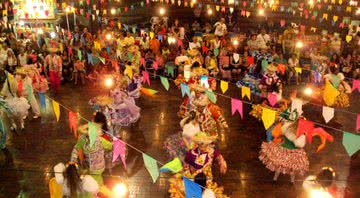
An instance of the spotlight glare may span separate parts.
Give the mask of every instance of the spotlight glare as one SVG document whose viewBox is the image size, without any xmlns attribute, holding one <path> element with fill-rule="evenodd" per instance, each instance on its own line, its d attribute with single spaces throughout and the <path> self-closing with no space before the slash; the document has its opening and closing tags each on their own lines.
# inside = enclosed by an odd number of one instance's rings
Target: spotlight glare
<svg viewBox="0 0 360 198">
<path fill-rule="evenodd" d="M 296 42 L 296 48 L 302 48 L 303 47 L 303 43 L 301 41 L 297 41 L 299 42 Z"/>
<path fill-rule="evenodd" d="M 214 14 L 213 13 L 213 10 L 211 8 L 207 10 L 207 14 L 210 15 Z"/>
<path fill-rule="evenodd" d="M 22 26 L 25 24 L 24 21 L 19 21 L 19 25 Z"/>
<path fill-rule="evenodd" d="M 115 185 L 113 189 L 114 198 L 115 197 L 124 197 L 127 193 L 128 189 L 126 185 L 127 184 L 121 183 L 119 183 Z"/>
<path fill-rule="evenodd" d="M 56 36 L 56 33 L 55 32 L 51 32 L 50 35 L 50 36 L 53 40 Z"/>
<path fill-rule="evenodd" d="M 307 87 L 304 91 L 305 94 L 309 96 L 311 96 L 313 94 L 313 90 L 309 87 Z"/>
<path fill-rule="evenodd" d="M 264 9 L 259 9 L 258 13 L 260 16 L 264 16 L 265 14 L 265 13 Z"/>
<path fill-rule="evenodd" d="M 111 34 L 107 34 L 106 37 L 107 40 L 110 40 L 111 38 Z"/>
<path fill-rule="evenodd" d="M 164 15 L 166 11 L 164 8 L 160 8 L 159 13 L 161 14 L 159 15 Z"/>
<path fill-rule="evenodd" d="M 113 86 L 113 79 L 111 77 L 107 77 L 105 80 L 105 85 L 108 89 L 109 88 Z"/>
</svg>

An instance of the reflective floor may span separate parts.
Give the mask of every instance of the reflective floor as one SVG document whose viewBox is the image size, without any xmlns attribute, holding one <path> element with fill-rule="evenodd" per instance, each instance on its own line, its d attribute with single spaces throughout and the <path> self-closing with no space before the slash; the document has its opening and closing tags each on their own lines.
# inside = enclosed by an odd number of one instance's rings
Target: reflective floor
<svg viewBox="0 0 360 198">
<path fill-rule="evenodd" d="M 0 198 L 11 198 L 20 195 L 37 198 L 49 197 L 48 186 L 48 180 L 54 175 L 50 173 L 54 165 L 60 162 L 67 162 L 70 158 L 70 153 L 75 142 L 74 136 L 70 133 L 68 121 L 68 111 L 62 108 L 59 122 L 57 122 L 50 104 L 48 100 L 46 110 L 42 112 L 42 118 L 38 120 L 27 119 L 26 128 L 23 132 L 9 134 L 7 149 L 0 152 Z M 231 116 L 230 102 L 228 98 L 218 97 L 218 104 L 223 107 L 224 113 L 230 127 L 222 134 L 218 146 L 228 163 L 228 173 L 216 180 L 225 187 L 225 193 L 232 197 L 272 197 L 276 198 L 291 197 L 298 197 L 301 193 L 301 178 L 296 178 L 297 182 L 293 185 L 289 184 L 290 178 L 282 175 L 276 183 L 272 181 L 273 174 L 257 159 L 261 143 L 266 138 L 263 124 L 248 115 L 251 106 L 244 105 L 244 120 L 237 115 Z M 130 127 L 124 128 L 121 132 L 127 142 L 161 162 L 166 162 L 167 158 L 163 146 L 164 140 L 170 135 L 179 132 L 179 119 L 176 114 L 178 107 L 181 102 L 181 92 L 172 85 L 168 92 L 163 88 L 159 81 L 152 80 L 151 88 L 159 91 L 158 95 L 152 98 L 145 96 L 141 97 L 137 102 L 142 109 L 141 118 L 139 122 Z M 360 152 L 349 158 L 342 144 L 342 133 L 329 130 L 336 140 L 332 143 L 328 143 L 323 151 L 316 153 L 316 148 L 319 143 L 319 139 L 314 139 L 313 144 L 306 147 L 310 161 L 310 174 L 315 174 L 322 166 L 332 166 L 337 172 L 339 184 L 348 185 L 355 197 L 360 197 L 359 183 L 360 179 Z M 168 181 L 169 175 L 163 173 L 154 185 L 144 167 L 141 154 L 129 147 L 127 160 L 128 166 L 127 172 L 123 170 L 120 165 L 113 170 L 112 174 L 117 175 L 126 180 L 132 197 L 141 198 L 150 198 L 167 197 Z M 92 110 L 88 104 L 88 99 L 106 91 L 94 86 L 78 87 L 71 85 L 63 85 L 60 95 L 52 96 L 60 103 L 81 114 L 90 120 L 92 116 Z M 328 125 L 347 131 L 354 131 L 356 115 L 336 111 L 334 119 Z M 304 106 L 305 116 L 314 121 L 323 123 L 321 107 L 308 104 Z M 360 113 L 359 94 L 355 92 L 352 96 L 352 107 L 346 110 Z M 226 95 L 239 98 L 241 97 L 239 89 L 231 86 Z M 105 178 L 111 180 L 109 173 L 105 173 Z M 80 124 L 86 123 L 83 120 Z"/>
</svg>

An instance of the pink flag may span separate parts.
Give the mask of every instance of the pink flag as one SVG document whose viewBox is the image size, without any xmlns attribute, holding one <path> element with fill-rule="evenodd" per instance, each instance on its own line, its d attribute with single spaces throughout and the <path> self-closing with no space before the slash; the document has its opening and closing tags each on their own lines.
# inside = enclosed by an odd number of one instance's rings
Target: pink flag
<svg viewBox="0 0 360 198">
<path fill-rule="evenodd" d="M 285 26 L 285 20 L 281 19 L 283 20 L 280 20 L 280 24 L 282 28 L 283 27 Z"/>
<path fill-rule="evenodd" d="M 71 49 L 69 46 L 68 51 L 68 53 L 69 57 L 73 55 L 72 47 Z"/>
<path fill-rule="evenodd" d="M 152 65 L 154 69 L 154 70 L 158 70 L 158 63 L 155 61 L 153 61 L 153 65 Z"/>
<path fill-rule="evenodd" d="M 302 135 L 303 134 L 305 134 L 307 138 L 309 138 L 311 137 L 308 137 L 308 133 L 312 132 L 314 128 L 314 123 L 308 120 L 300 119 L 298 120 L 299 124 L 298 122 L 298 128 L 296 133 L 296 137 L 298 137 Z M 309 142 L 309 139 L 308 140 Z"/>
<path fill-rule="evenodd" d="M 145 69 L 145 60 L 142 56 L 140 59 L 140 65 L 142 65 Z"/>
<path fill-rule="evenodd" d="M 356 88 L 360 93 L 360 80 L 356 80 L 355 79 L 353 80 L 352 93 Z"/>
<path fill-rule="evenodd" d="M 182 40 L 178 39 L 177 41 L 178 47 L 183 47 L 183 43 Z"/>
<path fill-rule="evenodd" d="M 356 130 L 357 132 L 360 128 L 360 114 L 357 115 L 356 128 Z"/>
<path fill-rule="evenodd" d="M 233 115 L 237 112 L 235 111 L 239 112 L 239 113 L 242 119 L 243 117 L 243 104 L 241 100 L 236 100 L 238 99 L 231 98 L 231 103 L 232 115 Z"/>
<path fill-rule="evenodd" d="M 274 106 L 277 102 L 277 95 L 272 93 L 268 93 L 268 96 L 267 97 L 269 102 L 271 106 Z"/>
<path fill-rule="evenodd" d="M 120 159 L 121 159 L 125 169 L 126 169 L 126 163 L 125 159 L 126 147 L 125 143 L 121 140 L 115 137 L 113 139 L 113 157 L 112 162 L 115 162 L 118 158 L 120 155 Z"/>
<path fill-rule="evenodd" d="M 143 82 L 147 82 L 147 83 L 150 87 L 150 84 L 149 73 L 146 71 L 142 71 L 143 81 Z"/>
</svg>

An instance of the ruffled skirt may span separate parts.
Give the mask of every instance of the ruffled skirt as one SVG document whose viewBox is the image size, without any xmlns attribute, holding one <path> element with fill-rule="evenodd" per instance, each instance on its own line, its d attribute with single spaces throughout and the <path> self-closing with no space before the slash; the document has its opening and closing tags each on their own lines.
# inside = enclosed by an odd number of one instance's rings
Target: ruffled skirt
<svg viewBox="0 0 360 198">
<path fill-rule="evenodd" d="M 164 147 L 170 159 L 175 159 L 173 158 L 179 157 L 179 159 L 183 161 L 185 157 L 186 153 L 186 146 L 183 140 L 182 135 L 181 133 L 180 133 L 169 136 L 164 143 Z"/>
<path fill-rule="evenodd" d="M 109 115 L 111 122 L 113 125 L 122 126 L 128 126 L 138 121 L 140 117 L 140 108 L 138 107 L 134 104 L 130 104 L 122 103 L 123 104 L 115 105 L 110 105 L 109 108 Z"/>
<path fill-rule="evenodd" d="M 261 149 L 259 158 L 262 162 L 269 170 L 274 171 L 280 171 L 280 173 L 285 174 L 304 175 L 309 169 L 309 161 L 307 156 L 304 150 L 300 149 L 288 149 L 281 146 L 273 142 L 262 142 Z"/>
<path fill-rule="evenodd" d="M 349 95 L 346 93 L 344 92 L 346 91 L 340 91 L 340 93 L 336 98 L 334 103 L 334 107 L 349 107 L 350 105 L 349 99 Z"/>
<path fill-rule="evenodd" d="M 17 117 L 21 117 L 22 118 L 28 115 L 28 111 L 30 108 L 30 106 L 28 102 L 24 97 L 19 97 L 21 98 L 14 97 L 16 98 L 9 98 L 5 100 L 7 104 L 10 108 L 12 110 L 10 114 L 13 116 Z"/>
</svg>

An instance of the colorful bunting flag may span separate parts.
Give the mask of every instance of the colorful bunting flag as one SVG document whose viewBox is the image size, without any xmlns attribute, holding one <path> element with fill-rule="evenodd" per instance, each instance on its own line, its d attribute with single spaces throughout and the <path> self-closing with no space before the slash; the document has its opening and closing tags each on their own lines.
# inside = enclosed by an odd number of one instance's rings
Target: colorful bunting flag
<svg viewBox="0 0 360 198">
<path fill-rule="evenodd" d="M 357 115 L 356 126 L 356 131 L 359 131 L 360 127 L 360 114 Z"/>
<path fill-rule="evenodd" d="M 146 88 L 141 88 L 141 92 L 148 96 L 154 96 L 158 91 L 152 89 Z"/>
<path fill-rule="evenodd" d="M 167 68 L 167 74 L 172 76 L 173 78 L 174 76 L 174 67 L 170 65 L 168 65 Z"/>
<path fill-rule="evenodd" d="M 160 76 L 160 79 L 162 84 L 167 91 L 168 91 L 170 86 L 167 78 L 162 76 Z"/>
<path fill-rule="evenodd" d="M 53 111 L 54 111 L 56 118 L 57 121 L 59 121 L 60 115 L 60 108 L 59 103 L 54 100 L 52 100 Z"/>
<path fill-rule="evenodd" d="M 246 86 L 242 86 L 241 88 L 242 98 L 244 98 L 245 96 L 249 99 L 247 100 L 251 100 L 251 92 L 250 88 Z"/>
<path fill-rule="evenodd" d="M 326 81 L 325 86 L 323 97 L 324 101 L 327 106 L 331 106 L 333 105 L 335 101 L 337 96 L 340 94 L 338 90 L 329 82 L 327 82 Z"/>
<path fill-rule="evenodd" d="M 267 98 L 271 106 L 275 106 L 275 105 L 277 102 L 277 95 L 273 93 L 268 93 Z"/>
<path fill-rule="evenodd" d="M 351 133 L 345 132 L 343 132 L 343 141 L 342 141 L 344 148 L 345 146 L 346 151 L 350 157 L 354 154 L 359 150 L 360 150 L 360 135 L 356 135 Z"/>
<path fill-rule="evenodd" d="M 160 172 L 168 172 L 177 173 L 184 169 L 183 168 L 181 160 L 177 157 L 176 158 L 162 166 L 160 169 Z"/>
<path fill-rule="evenodd" d="M 276 115 L 276 111 L 272 110 L 273 109 L 263 108 L 262 111 L 262 118 L 261 116 L 265 129 L 267 129 L 273 125 L 275 121 Z"/>
<path fill-rule="evenodd" d="M 291 110 L 294 110 L 292 111 L 296 110 L 296 111 L 300 117 L 301 114 L 302 116 L 303 111 L 303 109 L 302 111 L 303 101 L 301 99 L 297 98 L 293 98 L 291 104 Z"/>
<path fill-rule="evenodd" d="M 40 107 L 46 109 L 46 102 L 45 95 L 42 93 L 38 93 L 40 103 Z"/>
<path fill-rule="evenodd" d="M 113 139 L 113 155 L 112 162 L 114 162 L 120 157 L 121 160 L 125 169 L 126 169 L 126 156 L 125 158 L 126 152 L 126 144 L 121 140 L 115 137 Z"/>
<path fill-rule="evenodd" d="M 233 116 L 236 112 L 240 112 L 239 113 L 242 119 L 243 117 L 243 105 L 242 101 L 234 98 L 231 98 L 231 104 L 232 114 Z"/>
<path fill-rule="evenodd" d="M 323 109 L 322 114 L 326 123 L 328 123 L 334 116 L 334 108 L 329 107 L 325 106 L 323 106 Z"/>
<path fill-rule="evenodd" d="M 146 81 L 149 87 L 150 86 L 150 82 L 149 73 L 146 71 L 142 71 L 143 82 L 145 83 Z"/>
<path fill-rule="evenodd" d="M 228 89 L 228 82 L 226 81 L 221 80 L 220 83 L 220 87 L 223 93 L 225 93 Z"/>
<path fill-rule="evenodd" d="M 352 88 L 352 92 L 356 89 L 357 89 L 359 93 L 360 91 L 360 80 L 358 80 L 354 79 L 353 82 Z"/>
<path fill-rule="evenodd" d="M 70 132 L 73 132 L 75 137 L 77 137 L 77 116 L 75 112 L 69 111 L 69 122 Z"/>
<path fill-rule="evenodd" d="M 147 154 L 143 153 L 143 159 L 145 166 L 152 178 L 153 182 L 154 184 L 159 176 L 159 171 L 158 166 L 156 160 L 155 160 L 149 156 Z"/>
<path fill-rule="evenodd" d="M 205 93 L 208 97 L 209 99 L 212 103 L 216 103 L 217 100 L 215 95 L 213 91 L 206 90 Z"/>
<path fill-rule="evenodd" d="M 314 127 L 314 123 L 311 121 L 303 119 L 299 119 L 298 122 L 298 128 L 296 134 L 296 136 L 297 138 L 304 134 L 307 136 L 307 134 L 313 131 Z"/>
<path fill-rule="evenodd" d="M 189 98 L 191 96 L 189 88 L 187 84 L 183 83 L 180 84 L 180 85 L 182 96 L 183 98 L 185 95 L 186 94 Z"/>
<path fill-rule="evenodd" d="M 200 185 L 183 176 L 183 180 L 185 189 L 185 197 L 188 198 L 202 198 L 202 190 Z"/>
<path fill-rule="evenodd" d="M 94 144 L 98 135 L 98 129 L 97 125 L 93 124 L 92 122 L 88 122 L 88 134 L 90 143 L 90 147 L 93 147 Z"/>
<path fill-rule="evenodd" d="M 131 79 L 133 78 L 133 71 L 131 66 L 127 65 L 126 64 L 124 73 Z"/>
</svg>

